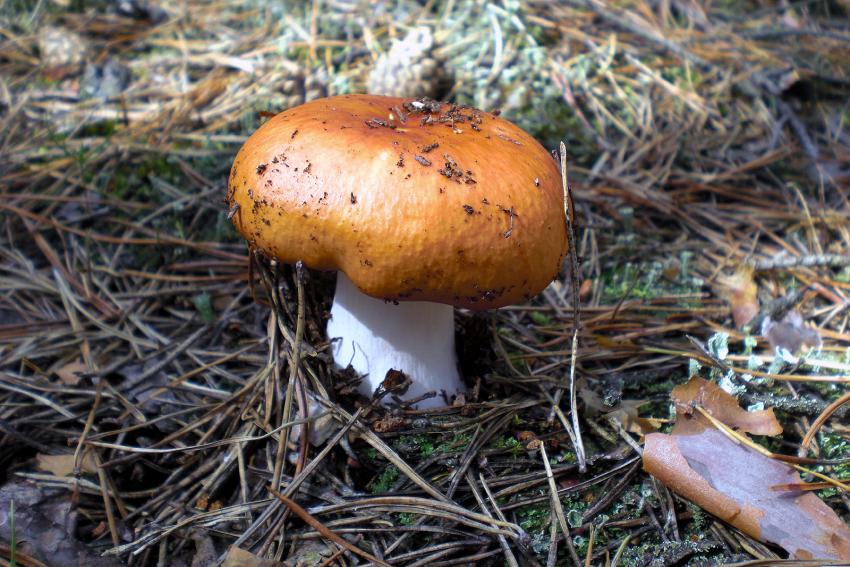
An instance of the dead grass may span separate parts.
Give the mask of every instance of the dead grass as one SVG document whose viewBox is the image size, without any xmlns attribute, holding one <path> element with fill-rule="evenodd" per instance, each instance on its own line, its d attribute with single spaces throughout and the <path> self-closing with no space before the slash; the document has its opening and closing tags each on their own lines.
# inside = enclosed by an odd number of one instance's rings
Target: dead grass
<svg viewBox="0 0 850 567">
<path fill-rule="evenodd" d="M 164 5 L 170 18 L 156 25 L 92 6 L 79 13 L 50 1 L 29 9 L 4 7 L 0 46 L 0 459 L 7 483 L 30 481 L 43 491 L 58 490 L 76 505 L 76 535 L 96 550 L 133 565 L 221 564 L 229 544 L 275 559 L 386 563 L 407 566 L 482 563 L 604 565 L 617 554 L 621 565 L 775 560 L 779 554 L 705 516 L 639 470 L 640 439 L 614 410 L 622 400 L 646 399 L 641 415 L 668 418 L 670 388 L 697 369 L 730 382 L 745 402 L 781 407 L 785 436 L 772 451 L 793 455 L 815 418 L 846 392 L 850 373 L 850 236 L 848 100 L 850 34 L 833 16 L 849 9 L 840 2 L 756 3 L 745 8 L 720 3 L 575 1 L 533 2 L 521 9 L 462 1 L 425 8 L 405 1 L 372 9 L 354 2 L 302 3 L 269 9 L 253 2 Z M 390 43 L 417 22 L 434 27 L 438 58 L 454 78 L 451 98 L 497 108 L 553 146 L 564 137 L 570 155 L 583 283 L 576 369 L 580 431 L 586 454 L 586 472 L 577 462 L 569 393 L 573 316 L 570 275 L 563 276 L 532 303 L 484 316 L 458 313 L 464 371 L 475 385 L 462 404 L 434 413 L 374 407 L 352 395 L 351 379 L 330 367 L 324 328 L 333 285 L 325 274 L 250 267 L 244 245 L 227 222 L 223 199 L 229 162 L 244 137 L 260 123 L 262 111 L 277 111 L 316 96 L 362 90 L 369 68 Z M 745 264 L 753 265 L 764 314 L 795 306 L 823 337 L 823 348 L 798 364 L 782 364 L 762 338 L 734 328 L 720 278 Z M 847 480 L 848 431 L 835 408 L 809 446 L 809 456 L 845 462 L 818 470 Z M 312 422 L 333 417 L 332 438 L 320 449 L 298 442 L 298 419 L 313 398 Z M 77 466 L 64 477 L 35 469 L 35 454 L 72 455 Z M 847 494 L 824 492 L 824 497 L 846 520 L 850 506 Z M 704 342 L 715 333 L 727 333 L 729 356 Z M 51 27 L 70 44 L 49 56 Z M 764 365 L 748 368 L 751 351 L 764 354 Z M 80 466 L 93 457 L 97 473 Z"/>
</svg>

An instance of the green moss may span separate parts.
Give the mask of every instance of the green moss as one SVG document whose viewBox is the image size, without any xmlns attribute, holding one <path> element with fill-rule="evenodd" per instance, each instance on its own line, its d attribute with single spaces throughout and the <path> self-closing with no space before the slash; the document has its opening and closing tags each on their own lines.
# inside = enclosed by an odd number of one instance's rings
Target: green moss
<svg viewBox="0 0 850 567">
<path fill-rule="evenodd" d="M 548 503 L 532 507 L 526 510 L 524 514 L 520 515 L 520 526 L 529 534 L 531 541 L 531 549 L 539 558 L 543 558 L 548 550 L 549 544 L 548 522 L 550 517 Z"/>
<path fill-rule="evenodd" d="M 494 446 L 496 449 L 509 450 L 511 456 L 515 458 L 519 456 L 523 453 L 524 449 L 521 443 L 514 437 L 510 435 L 505 435 L 495 439 Z"/>
<path fill-rule="evenodd" d="M 106 188 L 107 193 L 118 198 L 159 205 L 168 203 L 172 198 L 155 189 L 151 181 L 151 175 L 176 186 L 181 186 L 183 174 L 178 164 L 165 155 L 157 154 L 151 154 L 138 163 L 129 162 L 118 165 L 112 173 L 109 184 Z"/>
<path fill-rule="evenodd" d="M 692 516 L 691 522 L 687 524 L 688 534 L 693 534 L 699 536 L 701 536 L 709 526 L 710 519 L 700 507 L 688 502 L 687 501 L 687 506 Z"/>
<path fill-rule="evenodd" d="M 565 453 L 559 458 L 560 463 L 565 464 L 573 464 L 577 463 L 577 458 L 574 452 L 570 451 Z"/>
<path fill-rule="evenodd" d="M 450 440 L 438 444 L 435 450 L 442 453 L 450 453 L 465 449 L 472 440 L 472 435 L 464 433 L 455 433 Z"/>
<path fill-rule="evenodd" d="M 840 464 L 828 466 L 819 466 L 814 469 L 817 471 L 826 474 L 837 480 L 846 481 L 850 480 L 850 445 L 850 441 L 838 435 L 822 431 L 818 435 L 823 459 L 831 460 L 844 461 Z M 820 498 L 829 498 L 837 496 L 840 492 L 838 488 L 831 488 L 819 491 Z"/>
<path fill-rule="evenodd" d="M 208 293 L 204 292 L 193 297 L 193 303 L 202 321 L 207 324 L 215 323 L 216 317 L 212 304 L 211 297 Z"/>
<path fill-rule="evenodd" d="M 381 494 L 389 491 L 398 479 L 399 475 L 398 469 L 393 465 L 388 465 L 374 481 L 370 484 L 369 489 L 372 494 Z"/>
<path fill-rule="evenodd" d="M 114 134 L 117 128 L 117 123 L 113 120 L 102 120 L 100 121 L 88 123 L 82 126 L 78 134 L 79 138 L 98 137 L 110 138 Z"/>
<path fill-rule="evenodd" d="M 550 315 L 541 311 L 532 311 L 530 314 L 531 319 L 537 324 L 542 326 L 546 326 L 551 325 L 552 319 Z"/>
<path fill-rule="evenodd" d="M 435 451 L 436 447 L 431 439 L 427 435 L 421 434 L 415 435 L 404 435 L 400 436 L 396 444 L 397 448 L 407 452 L 415 452 L 422 458 L 430 457 Z"/>
<path fill-rule="evenodd" d="M 659 297 L 674 295 L 690 295 L 699 293 L 704 283 L 700 278 L 689 276 L 686 271 L 690 255 L 682 253 L 678 265 L 678 275 L 672 279 L 665 274 L 676 267 L 675 263 L 654 261 L 639 263 L 627 262 L 609 267 L 604 271 L 601 282 L 602 286 L 601 302 L 609 304 L 613 304 L 623 300 L 649 300 Z M 698 299 L 682 300 L 682 305 L 694 308 L 700 307 L 702 302 Z M 623 233 L 628 237 L 628 229 Z M 631 245 L 626 243 L 627 249 Z M 666 316 L 665 312 L 659 314 Z"/>
</svg>

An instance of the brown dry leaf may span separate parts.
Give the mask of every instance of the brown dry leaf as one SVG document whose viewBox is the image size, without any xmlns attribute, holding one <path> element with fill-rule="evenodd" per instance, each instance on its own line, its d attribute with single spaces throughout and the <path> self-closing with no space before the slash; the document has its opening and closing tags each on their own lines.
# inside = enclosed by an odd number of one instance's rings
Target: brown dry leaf
<svg viewBox="0 0 850 567">
<path fill-rule="evenodd" d="M 37 463 L 37 468 L 42 471 L 51 472 L 54 476 L 61 477 L 70 476 L 74 474 L 75 460 L 73 454 L 48 455 L 42 454 L 36 455 Z M 87 451 L 81 460 L 80 467 L 81 472 L 88 473 L 93 473 L 97 472 L 97 468 L 91 455 Z"/>
<path fill-rule="evenodd" d="M 599 395 L 586 386 L 581 386 L 579 395 L 585 404 L 588 415 L 592 416 L 603 414 L 606 418 L 615 420 L 620 423 L 625 430 L 643 436 L 658 429 L 666 420 L 651 418 L 643 418 L 639 416 L 639 408 L 648 402 L 645 400 L 621 400 L 614 408 L 604 405 Z"/>
<path fill-rule="evenodd" d="M 85 372 L 88 368 L 80 360 L 76 360 L 58 369 L 55 373 L 64 384 L 70 386 L 74 386 L 78 384 L 82 378 L 81 373 Z"/>
<path fill-rule="evenodd" d="M 330 411 L 327 411 L 315 395 L 310 393 L 307 399 L 307 412 L 311 419 L 308 429 L 308 440 L 310 444 L 317 447 L 322 445 L 337 432 L 339 426 Z M 298 443 L 301 438 L 302 425 L 296 425 L 290 431 L 289 440 L 294 443 Z M 296 420 L 301 417 L 300 411 L 296 413 Z"/>
<path fill-rule="evenodd" d="M 579 291 L 579 295 L 581 299 L 586 299 L 590 294 L 593 288 L 593 283 L 594 283 L 592 279 L 587 279 L 582 282 Z"/>
<path fill-rule="evenodd" d="M 248 551 L 235 546 L 231 546 L 221 567 L 282 567 L 284 563 L 261 558 Z"/>
<path fill-rule="evenodd" d="M 235 300 L 236 296 L 232 294 L 221 294 L 214 296 L 212 302 L 212 306 L 215 312 L 224 312 Z"/>
<path fill-rule="evenodd" d="M 46 565 L 57 566 L 118 567 L 125 563 L 114 557 L 102 557 L 77 538 L 79 513 L 66 488 L 59 489 L 42 486 L 27 481 L 15 480 L 0 487 L 0 542 L 9 542 L 14 536 L 18 551 Z M 11 521 L 11 502 L 14 502 L 14 521 Z M 9 564 L 0 560 L 0 564 Z M 18 565 L 25 564 L 19 560 Z"/>
<path fill-rule="evenodd" d="M 688 383 L 674 387 L 670 395 L 676 405 L 677 419 L 673 434 L 689 434 L 693 431 L 700 432 L 707 426 L 712 427 L 705 419 L 700 418 L 693 408 L 698 405 L 706 409 L 713 417 L 734 429 L 752 434 L 776 436 L 782 433 L 782 427 L 776 419 L 772 407 L 765 410 L 749 412 L 739 406 L 737 400 L 714 383 L 694 376 Z"/>
<path fill-rule="evenodd" d="M 782 348 L 794 355 L 803 349 L 821 346 L 821 337 L 817 330 L 813 328 L 806 327 L 801 315 L 795 310 L 791 310 L 779 321 L 774 321 L 769 317 L 765 317 L 761 329 L 761 334 L 765 336 L 773 349 Z"/>
<path fill-rule="evenodd" d="M 638 412 L 639 408 L 647 403 L 647 400 L 622 400 L 616 409 L 606 414 L 607 418 L 617 420 L 626 431 L 643 436 L 649 433 L 656 431 L 665 421 L 657 418 L 644 418 L 639 416 Z"/>
<path fill-rule="evenodd" d="M 748 413 L 739 407 L 734 398 L 715 385 L 700 378 L 692 378 L 688 384 L 675 388 L 672 394 L 677 408 L 677 420 L 671 435 L 654 433 L 647 436 L 643 458 L 644 469 L 676 492 L 752 537 L 779 545 L 797 559 L 836 559 L 850 561 L 850 530 L 832 509 L 811 492 L 780 490 L 776 488 L 803 483 L 799 474 L 784 463 L 767 457 L 731 439 L 692 408 L 698 404 L 728 426 L 744 431 L 761 434 L 777 434 L 782 431 L 771 410 Z"/>
<path fill-rule="evenodd" d="M 401 428 L 405 422 L 404 418 L 397 416 L 386 416 L 386 417 L 376 420 L 372 425 L 373 430 L 378 433 L 386 433 L 395 431 Z"/>
<path fill-rule="evenodd" d="M 105 521 L 100 521 L 95 528 L 91 530 L 91 536 L 96 538 L 106 533 L 107 529 L 107 525 Z"/>
<path fill-rule="evenodd" d="M 600 348 L 621 349 L 625 347 L 632 347 L 636 345 L 633 341 L 626 339 L 618 340 L 612 339 L 603 335 L 594 333 L 592 337 Z"/>
<path fill-rule="evenodd" d="M 757 296 L 758 289 L 754 280 L 752 267 L 745 266 L 738 269 L 733 275 L 719 278 L 718 282 L 721 286 L 730 304 L 734 321 L 737 328 L 741 328 L 753 319 L 759 311 L 759 304 Z"/>
<path fill-rule="evenodd" d="M 455 397 L 451 405 L 454 407 L 458 407 L 463 408 L 466 404 L 466 397 L 464 392 L 459 392 Z"/>
<path fill-rule="evenodd" d="M 526 449 L 532 450 L 536 449 L 540 446 L 541 442 L 537 436 L 533 431 L 527 430 L 521 430 L 515 434 L 516 439 L 526 447 Z"/>
<path fill-rule="evenodd" d="M 195 507 L 202 511 L 206 511 L 209 506 L 209 494 L 201 494 L 197 499 L 195 503 Z"/>
<path fill-rule="evenodd" d="M 213 541 L 209 534 L 199 529 L 194 529 L 189 531 L 188 535 L 195 545 L 195 553 L 192 559 L 190 567 L 203 567 L 214 564 L 218 556 Z"/>
</svg>

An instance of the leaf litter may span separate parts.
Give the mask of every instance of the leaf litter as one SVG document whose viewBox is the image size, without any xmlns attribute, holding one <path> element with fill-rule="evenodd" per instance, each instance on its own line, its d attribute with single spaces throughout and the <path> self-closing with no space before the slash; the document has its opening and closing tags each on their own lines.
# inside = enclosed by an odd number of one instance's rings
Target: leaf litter
<svg viewBox="0 0 850 567">
<path fill-rule="evenodd" d="M 848 13 L 838 2 L 732 4 L 688 2 L 433 3 L 401 2 L 364 11 L 350 2 L 308 2 L 269 6 L 241 0 L 230 4 L 200 2 L 183 11 L 149 3 L 147 12 L 60 2 L 2 11 L 0 51 L 0 303 L 0 478 L 17 500 L 32 502 L 32 514 L 76 513 L 73 527 L 40 526 L 95 561 L 103 552 L 127 565 L 188 565 L 197 560 L 219 565 L 235 547 L 267 562 L 310 557 L 356 560 L 267 491 L 270 484 L 328 530 L 381 560 L 400 565 L 486 563 L 636 565 L 777 562 L 789 554 L 716 520 L 640 472 L 641 435 L 665 423 L 669 390 L 695 373 L 727 385 L 747 408 L 773 407 L 786 426 L 780 441 L 817 461 L 818 474 L 847 480 L 846 392 L 850 378 L 848 235 L 846 92 L 850 44 L 836 21 Z M 581 278 L 565 273 L 534 301 L 483 316 L 457 312 L 460 363 L 478 392 L 432 414 L 356 398 L 353 375 L 329 366 L 324 329 L 333 283 L 326 275 L 252 263 L 220 203 L 231 161 L 242 140 L 270 114 L 320 96 L 362 91 L 369 72 L 403 30 L 431 26 L 435 47 L 428 55 L 455 80 L 452 101 L 500 111 L 554 150 L 565 137 Z M 818 350 L 779 356 L 758 318 L 781 322 L 791 308 L 822 338 Z M 717 283 L 743 266 L 752 266 L 760 312 L 743 327 Z M 67 472 L 70 451 L 96 463 L 66 477 L 38 469 L 38 455 L 61 457 L 58 473 Z M 331 435 L 320 447 L 303 444 L 302 418 L 334 420 L 315 429 Z M 848 496 L 828 483 L 817 494 L 847 521 Z M 571 394 L 578 383 L 601 399 L 601 411 Z M 738 306 L 753 312 L 752 286 L 747 284 Z M 714 334 L 725 334 L 723 349 L 700 349 Z M 51 497 L 26 500 L 19 482 Z M 579 322 L 571 296 L 577 286 L 582 300 Z M 300 320 L 303 344 L 293 349 Z"/>
<path fill-rule="evenodd" d="M 694 408 L 702 408 L 719 421 L 741 433 L 776 436 L 783 432 L 771 408 L 749 412 L 739 407 L 734 397 L 722 390 L 714 383 L 695 377 L 685 385 L 675 387 L 671 394 L 676 407 L 676 422 L 670 434 L 654 433 L 647 436 L 643 457 L 644 469 L 670 488 L 714 515 L 754 538 L 781 546 L 795 559 L 850 560 L 850 529 L 842 519 L 815 494 L 796 488 L 804 485 L 799 473 L 785 463 L 772 459 L 726 435 Z"/>
</svg>

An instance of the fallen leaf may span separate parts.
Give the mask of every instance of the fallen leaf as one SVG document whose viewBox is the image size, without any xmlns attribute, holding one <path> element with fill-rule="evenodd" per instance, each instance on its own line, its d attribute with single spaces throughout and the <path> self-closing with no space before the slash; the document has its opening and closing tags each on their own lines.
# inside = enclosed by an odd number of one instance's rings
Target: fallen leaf
<svg viewBox="0 0 850 567">
<path fill-rule="evenodd" d="M 91 536 L 96 538 L 102 535 L 107 532 L 107 525 L 105 521 L 100 521 L 95 528 L 91 530 Z"/>
<path fill-rule="evenodd" d="M 334 546 L 322 540 L 300 540 L 295 543 L 289 554 L 281 565 L 283 567 L 323 567 L 329 565 L 347 564 L 346 562 L 340 561 L 333 562 L 328 559 L 334 555 Z"/>
<path fill-rule="evenodd" d="M 586 299 L 590 294 L 593 288 L 593 283 L 594 283 L 592 279 L 587 279 L 582 281 L 579 291 L 579 295 L 581 299 Z"/>
<path fill-rule="evenodd" d="M 712 383 L 695 377 L 685 385 L 674 388 L 672 396 L 676 405 L 677 420 L 671 434 L 652 433 L 646 437 L 643 459 L 644 469 L 673 490 L 719 518 L 754 538 L 781 546 L 796 559 L 837 559 L 850 562 L 850 530 L 833 510 L 812 493 L 786 489 L 803 482 L 798 473 L 783 462 L 769 458 L 750 448 L 731 439 L 694 408 L 699 405 L 718 420 L 742 432 L 775 435 L 782 431 L 771 409 L 755 412 L 748 412 L 739 407 L 734 398 Z"/>
<path fill-rule="evenodd" d="M 774 321 L 768 316 L 762 322 L 761 333 L 768 341 L 774 350 L 783 349 L 794 355 L 805 348 L 813 348 L 821 345 L 821 337 L 817 330 L 813 328 L 806 327 L 801 315 L 795 310 L 791 310 L 779 321 Z"/>
<path fill-rule="evenodd" d="M 188 536 L 195 544 L 195 553 L 192 559 L 191 567 L 203 567 L 214 564 L 218 556 L 212 538 L 205 532 L 199 529 L 189 530 Z"/>
<path fill-rule="evenodd" d="M 579 391 L 579 395 L 585 404 L 588 415 L 593 416 L 602 414 L 608 419 L 613 419 L 620 423 L 625 430 L 643 436 L 658 429 L 666 421 L 654 418 L 644 418 L 639 416 L 639 408 L 647 403 L 647 400 L 621 400 L 613 407 L 605 405 L 597 393 L 584 385 Z"/>
<path fill-rule="evenodd" d="M 231 546 L 221 567 L 282 567 L 284 563 L 261 558 L 248 551 L 235 546 Z"/>
<path fill-rule="evenodd" d="M 209 506 L 209 494 L 201 494 L 197 499 L 195 503 L 195 507 L 202 511 L 206 511 Z"/>
<path fill-rule="evenodd" d="M 64 384 L 70 386 L 75 386 L 80 382 L 82 378 L 81 374 L 87 370 L 87 367 L 79 359 L 58 369 L 55 373 Z"/>
<path fill-rule="evenodd" d="M 529 450 L 533 450 L 539 447 L 541 442 L 537 436 L 533 431 L 527 430 L 523 430 L 516 433 L 515 438 L 521 443 Z"/>
<path fill-rule="evenodd" d="M 646 400 L 622 400 L 615 410 L 607 413 L 605 417 L 618 421 L 626 431 L 643 436 L 655 431 L 666 422 L 665 420 L 654 418 L 644 418 L 639 416 L 638 411 L 640 407 L 649 402 Z"/>
<path fill-rule="evenodd" d="M 681 274 L 681 264 L 677 259 L 673 258 L 662 270 L 662 274 L 667 281 L 672 281 L 674 282 L 678 280 Z"/>
<path fill-rule="evenodd" d="M 394 369 L 388 370 L 382 383 L 382 387 L 387 391 L 394 392 L 402 396 L 407 390 L 411 383 L 410 379 L 404 372 Z"/>
<path fill-rule="evenodd" d="M 88 567 L 119 567 L 123 563 L 117 558 L 101 557 L 77 538 L 77 522 L 78 514 L 67 490 L 38 486 L 30 482 L 17 480 L 0 487 L 0 541 L 11 541 L 13 525 L 18 551 L 51 567 L 84 565 Z M 10 522 L 10 503 L 14 501 L 14 522 Z"/>
<path fill-rule="evenodd" d="M 578 387 L 578 397 L 585 403 L 586 411 L 591 417 L 613 410 L 612 406 L 607 406 L 603 403 L 602 398 L 583 381 L 580 381 Z"/>
<path fill-rule="evenodd" d="M 514 435 L 520 443 L 526 443 L 537 439 L 536 435 L 533 431 L 527 430 L 521 430 Z"/>
<path fill-rule="evenodd" d="M 468 401 L 473 403 L 479 400 L 481 385 L 481 378 L 477 377 L 474 385 L 470 390 L 466 392 L 466 396 L 468 399 Z"/>
<path fill-rule="evenodd" d="M 758 289 L 754 280 L 752 267 L 741 267 L 732 275 L 719 278 L 718 281 L 731 307 L 734 322 L 737 328 L 741 328 L 753 319 L 759 313 L 759 304 L 757 296 Z"/>
<path fill-rule="evenodd" d="M 695 406 L 702 406 L 715 418 L 734 429 L 753 434 L 774 436 L 782 433 L 782 427 L 776 419 L 772 408 L 756 411 L 747 411 L 739 406 L 735 398 L 714 383 L 695 376 L 688 383 L 674 387 L 670 395 L 676 406 L 677 419 L 674 429 L 674 434 L 683 434 L 698 433 L 708 427 L 713 427 L 710 423 L 693 410 Z"/>
<path fill-rule="evenodd" d="M 627 339 L 613 339 L 600 334 L 593 333 L 592 337 L 600 348 L 609 349 L 621 349 L 627 347 L 634 347 L 635 343 L 631 340 Z"/>
<path fill-rule="evenodd" d="M 466 406 L 466 397 L 464 393 L 460 391 L 455 397 L 451 404 L 453 407 L 457 407 L 462 408 Z"/>
<path fill-rule="evenodd" d="M 36 456 L 37 464 L 37 468 L 42 471 L 50 472 L 55 476 L 60 477 L 73 476 L 75 467 L 75 459 L 73 454 L 67 454 L 51 455 L 39 454 Z M 97 472 L 97 468 L 90 454 L 87 451 L 83 456 L 80 463 L 80 471 L 86 473 L 93 473 Z"/>
<path fill-rule="evenodd" d="M 800 29 L 801 27 L 799 19 L 795 15 L 792 10 L 788 10 L 781 16 L 780 20 L 785 27 L 789 29 Z"/>
<path fill-rule="evenodd" d="M 325 408 L 311 392 L 307 397 L 307 412 L 311 419 L 308 428 L 308 440 L 311 445 L 316 446 L 320 446 L 324 443 L 338 431 L 339 426 L 334 418 L 333 413 Z M 301 432 L 303 426 L 297 425 L 290 430 L 289 440 L 294 443 L 300 442 Z M 296 419 L 300 418 L 300 412 L 296 412 Z"/>
</svg>

